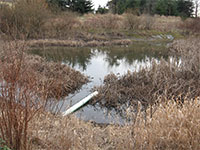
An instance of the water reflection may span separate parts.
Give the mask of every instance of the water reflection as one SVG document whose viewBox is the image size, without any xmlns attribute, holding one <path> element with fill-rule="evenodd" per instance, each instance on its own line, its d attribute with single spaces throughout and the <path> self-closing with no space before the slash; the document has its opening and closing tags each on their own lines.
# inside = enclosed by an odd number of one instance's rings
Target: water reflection
<svg viewBox="0 0 200 150">
<path fill-rule="evenodd" d="M 166 44 L 144 43 L 138 43 L 132 45 L 128 47 L 116 47 L 90 48 L 72 48 L 60 47 L 41 49 L 36 49 L 32 50 L 32 53 L 39 55 L 53 61 L 60 62 L 64 63 L 69 65 L 75 69 L 80 71 L 86 75 L 91 77 L 91 82 L 88 84 L 83 86 L 80 91 L 76 92 L 75 95 L 70 95 L 64 99 L 60 101 L 60 105 L 63 105 L 62 111 L 64 111 L 72 105 L 79 101 L 91 93 L 91 89 L 95 86 L 101 85 L 104 78 L 107 74 L 111 73 L 120 74 L 120 75 L 125 74 L 128 70 L 133 71 L 137 71 L 142 67 L 146 67 L 150 66 L 152 60 L 156 59 L 158 62 L 161 57 L 167 58 L 167 51 Z M 77 111 L 76 114 L 78 117 L 84 120 L 92 120 L 98 123 L 105 123 L 116 122 L 120 123 L 124 122 L 123 116 L 119 116 L 116 111 L 112 110 L 108 110 L 105 108 L 100 108 L 97 103 L 96 107 L 89 105 L 82 108 L 81 111 Z M 110 116 L 109 118 L 107 114 L 109 112 Z"/>
<path fill-rule="evenodd" d="M 136 60 L 138 62 L 142 62 L 146 61 L 146 57 L 151 60 L 153 58 L 167 57 L 167 54 L 165 45 L 163 44 L 142 43 L 138 43 L 132 45 L 128 47 L 114 47 L 92 48 L 73 48 L 59 47 L 40 49 L 36 49 L 32 50 L 32 53 L 45 57 L 49 60 L 55 61 L 58 62 L 62 62 L 69 65 L 73 67 L 78 66 L 83 71 L 87 70 L 87 66 L 92 63 L 91 61 L 93 57 L 100 56 L 104 57 L 103 61 L 108 63 L 108 67 L 112 68 L 113 67 L 120 66 L 121 62 L 123 62 L 128 65 L 129 65 L 133 64 Z"/>
</svg>

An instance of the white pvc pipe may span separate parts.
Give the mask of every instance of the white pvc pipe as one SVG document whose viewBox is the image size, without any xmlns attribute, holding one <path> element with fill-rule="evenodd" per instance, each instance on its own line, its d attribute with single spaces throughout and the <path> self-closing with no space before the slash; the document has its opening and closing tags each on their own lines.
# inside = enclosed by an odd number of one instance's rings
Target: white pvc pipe
<svg viewBox="0 0 200 150">
<path fill-rule="evenodd" d="M 61 114 L 64 116 L 65 116 L 72 113 L 85 104 L 93 97 L 97 95 L 99 93 L 96 91 L 92 93 L 86 97 L 82 100 L 77 103 Z"/>
</svg>

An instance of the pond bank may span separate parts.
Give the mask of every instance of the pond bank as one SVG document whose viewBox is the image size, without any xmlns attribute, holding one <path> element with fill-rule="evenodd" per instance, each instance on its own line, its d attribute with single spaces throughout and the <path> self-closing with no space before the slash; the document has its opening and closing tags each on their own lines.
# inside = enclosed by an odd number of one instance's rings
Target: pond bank
<svg viewBox="0 0 200 150">
<path fill-rule="evenodd" d="M 30 46 L 35 47 L 41 47 L 45 46 L 43 47 L 55 46 L 72 47 L 94 47 L 103 46 L 120 45 L 128 45 L 132 43 L 133 42 L 129 39 L 116 40 L 106 41 L 101 41 L 93 40 L 86 42 L 82 40 L 64 40 L 48 39 L 43 39 L 39 40 L 31 40 L 29 41 L 30 45 Z"/>
<path fill-rule="evenodd" d="M 90 94 L 94 86 L 99 86 L 103 84 L 102 82 L 105 76 L 112 72 L 116 74 L 122 75 L 126 74 L 128 70 L 134 71 L 138 71 L 142 67 L 146 67 L 150 64 L 153 59 L 155 59 L 159 61 L 162 57 L 167 58 L 167 51 L 166 43 L 152 42 L 148 42 L 138 41 L 131 45 L 127 46 L 116 46 L 91 48 L 87 47 L 77 48 L 79 47 L 48 47 L 43 49 L 33 48 L 31 53 L 44 57 L 50 61 L 61 62 L 70 66 L 86 75 L 91 77 L 91 82 L 83 86 L 75 95 L 71 95 L 61 100 L 62 103 L 64 103 L 62 111 L 66 111 L 66 109 L 73 105 L 84 98 Z M 112 111 L 102 108 L 97 105 L 93 106 L 91 105 L 87 105 L 75 113 L 75 115 L 85 121 L 92 120 L 97 123 L 108 124 L 113 122 L 117 124 L 124 124 L 125 118 L 121 117 L 117 111 Z"/>
<path fill-rule="evenodd" d="M 199 39 L 194 39 L 180 40 L 173 42 L 169 51 L 173 54 L 168 60 L 161 59 L 161 62 L 152 61 L 149 68 L 143 68 L 138 71 L 128 72 L 124 75 L 110 74 L 105 76 L 103 85 L 99 86 L 96 90 L 98 89 L 100 94 L 97 96 L 96 102 L 104 107 L 112 108 L 117 109 L 121 109 L 123 104 L 127 103 L 134 106 L 136 101 L 140 101 L 145 107 L 154 105 L 159 99 L 165 100 L 166 99 L 172 99 L 178 103 L 183 104 L 185 98 L 193 99 L 200 96 L 200 87 L 199 80 L 200 72 L 199 68 L 200 60 L 199 46 L 200 48 Z"/>
<path fill-rule="evenodd" d="M 124 149 L 129 150 L 136 149 L 134 150 L 149 149 L 155 150 L 158 149 L 172 149 L 183 150 L 192 149 L 196 150 L 200 149 L 200 141 L 199 137 L 200 133 L 200 125 L 199 121 L 200 117 L 199 115 L 200 111 L 200 103 L 196 99 L 193 103 L 188 99 L 181 110 L 175 103 L 163 103 L 156 107 L 156 111 L 153 116 L 153 118 L 150 118 L 150 109 L 147 109 L 147 118 L 145 123 L 143 115 L 140 111 L 134 124 L 121 126 L 117 125 L 113 125 L 99 126 L 90 122 L 85 122 L 80 120 L 73 116 L 67 117 L 56 116 L 51 114 L 42 113 L 34 117 L 30 124 L 30 134 L 29 136 L 33 149 L 44 150 L 55 150 L 53 149 L 61 150 L 65 149 L 94 150 L 119 150 Z"/>
<path fill-rule="evenodd" d="M 1 55 L 3 59 L 4 61 L 5 62 L 1 61 L 0 63 L 2 64 L 1 68 L 0 68 L 2 72 L 6 70 L 3 69 L 11 67 L 12 72 L 18 70 L 15 68 L 19 67 L 23 73 L 29 73 L 34 76 L 35 79 L 37 83 L 37 89 L 42 89 L 48 85 L 49 86 L 46 92 L 48 93 L 47 96 L 53 98 L 57 98 L 64 97 L 72 93 L 81 88 L 83 84 L 85 84 L 89 81 L 87 76 L 86 76 L 78 71 L 74 70 L 74 69 L 67 65 L 56 62 L 48 61 L 44 58 L 35 55 L 27 54 L 29 47 L 26 41 L 22 41 L 4 42 L 2 40 L 1 50 L 2 48 Z M 10 81 L 9 77 L 4 77 L 4 80 L 9 83 Z M 13 64 L 16 67 L 12 68 Z M 10 73 L 10 76 L 12 76 L 12 73 Z M 39 93 L 43 90 L 40 90 Z M 22 85 L 24 81 L 23 80 Z"/>
<path fill-rule="evenodd" d="M 177 35 L 174 33 L 150 33 L 154 31 L 152 31 L 141 33 L 139 33 L 143 31 L 141 31 L 138 33 L 134 32 L 117 34 L 118 35 L 112 35 L 112 34 L 108 36 L 109 35 L 86 35 L 78 36 L 78 35 L 75 37 L 67 39 L 36 39 L 28 40 L 30 46 L 35 47 L 47 47 L 54 46 L 73 47 L 91 47 L 110 46 L 119 46 L 123 45 L 126 46 L 134 43 L 139 41 L 150 42 L 171 42 L 175 39 Z"/>
</svg>

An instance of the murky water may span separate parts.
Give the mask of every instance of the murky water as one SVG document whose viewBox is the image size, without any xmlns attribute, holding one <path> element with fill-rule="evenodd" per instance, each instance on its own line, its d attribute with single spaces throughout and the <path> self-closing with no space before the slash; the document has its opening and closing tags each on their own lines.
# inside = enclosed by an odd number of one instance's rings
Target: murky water
<svg viewBox="0 0 200 150">
<path fill-rule="evenodd" d="M 64 99 L 59 102 L 63 105 L 61 111 L 64 111 L 68 108 L 82 99 L 91 93 L 91 89 L 95 86 L 103 84 L 103 80 L 106 75 L 110 73 L 114 73 L 119 75 L 123 75 L 128 71 L 138 71 L 142 67 L 150 66 L 152 60 L 156 59 L 158 62 L 161 57 L 167 57 L 167 52 L 166 43 L 156 43 L 140 42 L 134 44 L 130 46 L 120 47 L 115 47 L 93 48 L 72 48 L 62 47 L 48 48 L 37 50 L 33 50 L 32 53 L 45 57 L 49 60 L 58 61 L 68 65 L 90 77 L 91 82 L 83 86 L 80 90 L 75 93 L 70 95 Z M 76 116 L 86 121 L 90 120 L 94 121 L 98 123 L 122 123 L 126 120 L 121 116 L 114 110 L 108 110 L 105 108 L 101 108 L 97 105 L 95 106 L 88 105 L 83 107 L 79 110 L 75 112 Z"/>
</svg>

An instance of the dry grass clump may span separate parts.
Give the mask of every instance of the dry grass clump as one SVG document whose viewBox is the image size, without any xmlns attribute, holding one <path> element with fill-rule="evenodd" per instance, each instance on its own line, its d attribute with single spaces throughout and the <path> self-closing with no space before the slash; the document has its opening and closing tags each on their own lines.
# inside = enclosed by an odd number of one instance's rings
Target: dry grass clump
<svg viewBox="0 0 200 150">
<path fill-rule="evenodd" d="M 200 39 L 198 38 L 189 38 L 186 40 L 177 40 L 173 42 L 171 46 L 170 51 L 172 54 L 177 56 L 181 58 L 181 62 L 180 67 L 184 70 L 189 72 L 195 77 L 193 78 L 198 78 L 200 74 Z"/>
<path fill-rule="evenodd" d="M 137 29 L 146 30 L 151 30 L 153 27 L 155 21 L 155 17 L 149 15 L 145 15 L 137 16 L 131 13 L 128 13 L 123 16 L 126 18 L 124 22 L 125 25 L 124 25 L 126 29 L 137 30 Z"/>
<path fill-rule="evenodd" d="M 45 22 L 44 27 L 45 37 L 48 38 L 54 38 L 65 39 L 74 34 L 73 32 L 79 28 L 80 24 L 80 23 L 77 17 L 77 14 L 70 12 L 66 11 L 68 12 L 61 13 L 54 15 L 53 15 Z"/>
<path fill-rule="evenodd" d="M 140 101 L 145 107 L 148 105 L 153 105 L 159 96 L 161 96 L 165 98 L 170 99 L 174 96 L 176 97 L 180 97 L 180 102 L 183 102 L 181 97 L 187 95 L 188 97 L 192 97 L 199 96 L 200 89 L 199 84 L 199 79 L 196 73 L 192 72 L 188 70 L 182 70 L 174 63 L 164 61 L 166 60 L 161 60 L 160 64 L 153 63 L 151 69 L 143 69 L 138 72 L 129 72 L 125 75 L 121 76 L 117 76 L 113 74 L 108 75 L 104 79 L 104 85 L 99 87 L 98 89 L 100 93 L 98 97 L 93 103 L 97 102 L 103 106 L 110 108 L 114 108 L 121 111 L 122 107 L 121 106 L 125 104 L 133 104 L 137 101 Z"/>
<path fill-rule="evenodd" d="M 24 64 L 23 62 L 22 68 L 27 68 L 27 64 L 29 65 L 29 69 L 30 67 L 37 75 L 38 82 L 40 83 L 38 86 L 42 87 L 46 85 L 50 86 L 49 87 L 47 92 L 48 97 L 54 97 L 56 98 L 60 96 L 67 96 L 68 94 L 73 92 L 78 89 L 84 84 L 88 82 L 88 78 L 81 74 L 80 72 L 76 71 L 68 66 L 60 64 L 61 63 L 47 62 L 45 59 L 38 56 L 28 55 L 26 53 L 29 47 L 25 46 L 24 45 L 24 50 L 21 54 L 23 58 Z M 9 49 L 9 55 L 15 55 L 15 53 L 20 53 L 21 49 L 20 48 L 22 43 L 18 43 L 12 42 L 12 43 L 7 45 L 9 46 L 4 49 Z M 7 57 L 6 53 L 4 55 Z"/>
<path fill-rule="evenodd" d="M 38 56 L 26 56 L 27 63 L 32 67 L 34 71 L 38 73 L 38 76 L 40 76 L 41 85 L 44 85 L 48 83 L 51 83 L 51 87 L 49 91 L 49 97 L 57 97 L 57 93 L 60 96 L 66 96 L 71 93 L 78 89 L 84 84 L 88 82 L 88 81 L 87 77 L 86 77 L 80 73 L 81 72 L 76 71 L 68 66 L 57 63 L 52 62 L 48 62 L 44 59 Z"/>
<path fill-rule="evenodd" d="M 185 102 L 181 109 L 177 104 L 172 101 L 168 101 L 167 103 L 162 103 L 158 106 L 156 106 L 156 111 L 153 116 L 153 118 L 148 118 L 146 124 L 141 120 L 137 122 L 134 128 L 134 136 L 135 142 L 134 149 L 146 149 L 153 150 L 157 149 L 162 150 L 168 149 L 185 150 L 191 149 L 196 150 L 200 149 L 200 115 L 199 117 L 200 109 L 199 110 L 200 103 L 198 97 L 193 101 L 185 98 Z"/>
<path fill-rule="evenodd" d="M 181 18 L 180 17 L 170 16 L 161 16 L 155 15 L 154 17 L 154 21 L 155 21 L 152 28 L 155 30 L 163 31 L 167 31 L 167 32 L 171 31 L 175 31 L 179 30 L 179 26 L 182 22 Z"/>
<path fill-rule="evenodd" d="M 130 30 L 135 29 L 139 29 L 140 23 L 141 25 L 141 21 L 140 17 L 135 15 L 131 13 L 127 13 L 126 15 L 125 13 L 125 18 L 126 18 L 124 23 L 126 28 Z"/>
<path fill-rule="evenodd" d="M 199 96 L 200 90 L 199 82 L 200 70 L 200 58 L 199 45 L 198 40 L 189 40 L 187 41 L 179 41 L 174 43 L 171 50 L 177 53 L 177 57 L 170 59 L 166 61 L 162 59 L 159 63 L 152 62 L 151 67 L 149 68 L 144 68 L 137 72 L 129 72 L 122 76 L 118 76 L 113 74 L 107 75 L 104 79 L 104 85 L 97 88 L 100 93 L 98 97 L 94 102 L 94 103 L 98 102 L 103 106 L 110 108 L 114 108 L 121 111 L 123 104 L 135 103 L 135 101 L 141 101 L 145 106 L 154 104 L 158 97 L 161 96 L 167 99 L 172 99 L 172 97 L 179 97 L 181 104 L 183 101 L 182 97 L 186 96 L 192 98 Z M 179 54 L 181 58 L 177 58 Z"/>
<path fill-rule="evenodd" d="M 186 33 L 195 34 L 196 35 L 197 34 L 198 35 L 200 31 L 200 18 L 191 18 L 187 19 L 179 25 L 180 30 L 181 29 Z"/>
<path fill-rule="evenodd" d="M 91 30 L 98 29 L 96 30 L 102 29 L 107 30 L 114 29 L 118 29 L 123 28 L 123 17 L 119 15 L 107 14 L 102 15 L 100 14 L 93 15 L 89 14 L 91 15 L 85 15 L 84 18 L 86 18 L 83 22 L 82 26 L 84 29 Z"/>
<path fill-rule="evenodd" d="M 144 150 L 148 149 L 151 150 L 158 149 L 162 150 L 169 149 L 186 150 L 190 149 L 197 150 L 200 148 L 200 115 L 199 117 L 200 110 L 199 108 L 200 104 L 198 98 L 193 101 L 186 99 L 184 104 L 181 109 L 175 102 L 169 100 L 154 107 L 156 110 L 151 119 L 150 116 L 150 110 L 148 107 L 147 112 L 148 117 L 145 123 L 143 116 L 143 112 L 139 112 L 135 123 L 131 125 L 126 125 L 122 126 L 116 125 L 96 125 L 90 122 L 84 122 L 79 120 L 73 116 L 68 117 L 54 116 L 50 114 L 41 114 L 37 116 L 32 120 L 31 125 L 32 134 L 31 135 L 32 146 L 36 149 L 78 149 L 82 150 L 87 149 L 91 150 L 96 149 L 104 150 L 107 149 L 116 150 L 127 149 L 125 150 L 140 149 Z"/>
<path fill-rule="evenodd" d="M 33 147 L 36 149 L 56 149 L 61 150 L 66 149 L 78 149 L 83 150 L 87 149 L 89 150 L 98 149 L 102 150 L 109 149 L 129 149 L 133 148 L 133 140 L 131 137 L 131 126 L 119 127 L 121 126 L 110 125 L 102 127 L 89 122 L 84 122 L 80 120 L 73 116 L 68 117 L 54 116 L 50 114 L 42 114 L 34 118 L 31 125 L 32 132 L 31 136 L 33 143 Z"/>
</svg>

